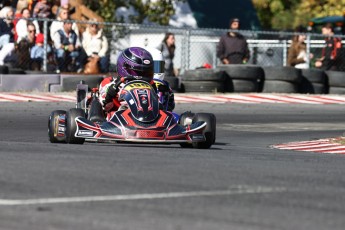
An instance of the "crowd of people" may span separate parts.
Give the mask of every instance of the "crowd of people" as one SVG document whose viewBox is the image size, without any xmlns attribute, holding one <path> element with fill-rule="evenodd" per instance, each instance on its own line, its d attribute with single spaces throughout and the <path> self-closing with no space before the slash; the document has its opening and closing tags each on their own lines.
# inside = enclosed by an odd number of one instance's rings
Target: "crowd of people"
<svg viewBox="0 0 345 230">
<path fill-rule="evenodd" d="M 72 10 L 66 1 L 58 1 L 54 2 L 46 0 L 29 1 L 25 0 L 5 2 L 0 11 L 0 66 L 5 64 L 18 68 L 29 70 L 42 70 L 44 58 L 48 61 L 48 71 L 65 72 L 82 72 L 85 65 L 91 60 L 96 61 L 99 72 L 106 73 L 109 71 L 109 50 L 108 41 L 98 20 L 91 19 L 83 30 L 79 29 L 76 23 L 71 21 L 70 15 Z M 43 20 L 38 19 L 56 19 L 48 24 L 49 32 L 47 39 L 43 37 Z M 43 45 L 45 41 L 47 45 L 46 50 Z"/>
</svg>

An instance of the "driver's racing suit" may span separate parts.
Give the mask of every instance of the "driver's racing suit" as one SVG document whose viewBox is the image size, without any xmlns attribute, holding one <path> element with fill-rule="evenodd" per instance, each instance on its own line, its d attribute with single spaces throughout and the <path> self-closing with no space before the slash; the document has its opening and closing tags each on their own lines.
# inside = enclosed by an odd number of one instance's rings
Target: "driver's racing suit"
<svg viewBox="0 0 345 230">
<path fill-rule="evenodd" d="M 124 85 L 124 83 L 120 84 L 119 89 L 115 89 L 115 86 L 116 82 L 120 80 L 120 77 L 109 76 L 105 78 L 104 78 L 100 84 L 99 89 L 100 97 L 99 97 L 104 109 L 107 113 L 107 120 L 112 117 L 112 116 L 114 112 L 119 110 L 121 106 L 125 106 L 126 102 L 124 101 L 119 101 L 119 96 L 121 92 L 121 90 Z M 166 104 L 162 105 L 163 109 L 167 109 L 168 111 L 172 111 L 175 107 L 174 96 L 173 92 L 171 88 L 169 88 L 169 92 L 168 93 L 169 95 L 168 100 L 163 100 L 167 105 Z M 155 81 L 153 80 L 150 84 L 155 90 L 159 97 L 163 93 L 161 92 L 157 89 Z"/>
</svg>

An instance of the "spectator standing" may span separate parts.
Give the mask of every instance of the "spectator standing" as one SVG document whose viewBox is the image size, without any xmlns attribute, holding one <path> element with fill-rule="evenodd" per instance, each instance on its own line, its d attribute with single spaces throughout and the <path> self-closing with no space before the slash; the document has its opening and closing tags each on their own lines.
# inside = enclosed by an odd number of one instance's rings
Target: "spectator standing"
<svg viewBox="0 0 345 230">
<path fill-rule="evenodd" d="M 247 42 L 243 35 L 235 31 L 240 29 L 240 22 L 238 18 L 234 18 L 230 20 L 230 31 L 227 33 L 221 36 L 217 48 L 217 56 L 223 64 L 243 64 L 247 63 L 250 57 L 250 53 L 249 51 Z"/>
<path fill-rule="evenodd" d="M 58 63 L 58 72 L 63 71 L 74 71 L 81 72 L 81 58 L 80 51 L 81 45 L 79 37 L 72 28 L 72 22 L 68 20 L 68 21 L 63 22 L 63 29 L 58 30 L 54 35 L 52 39 L 54 43 L 55 51 L 56 58 Z M 66 64 L 70 63 L 71 65 Z"/>
<path fill-rule="evenodd" d="M 341 59 L 339 53 L 341 49 L 341 40 L 342 39 L 333 37 L 334 35 L 333 27 L 331 23 L 326 23 L 322 28 L 322 34 L 326 36 L 325 41 L 325 45 L 322 51 L 322 57 L 315 62 L 315 67 L 325 70 L 338 70 Z"/>
<path fill-rule="evenodd" d="M 34 20 L 32 21 L 28 19 L 31 17 L 31 14 L 28 8 L 24 8 L 21 12 L 22 14 L 22 18 L 17 22 L 16 27 L 16 32 L 18 36 L 17 40 L 18 44 L 22 39 L 27 37 L 28 36 L 27 23 L 31 21 L 35 26 L 35 28 L 36 36 L 39 32 L 40 34 L 39 26 L 37 20 Z"/>
<path fill-rule="evenodd" d="M 167 32 L 164 37 L 163 42 L 162 40 L 161 44 L 156 48 L 161 51 L 164 59 L 165 61 L 165 76 L 177 76 L 177 73 L 175 73 L 173 61 L 175 54 L 175 48 L 176 50 L 175 41 L 175 36 L 173 33 L 169 32 Z"/>
<path fill-rule="evenodd" d="M 108 49 L 108 43 L 107 39 L 99 25 L 95 23 L 98 20 L 90 20 L 91 24 L 89 24 L 83 34 L 82 39 L 83 37 L 82 44 L 83 48 L 85 51 L 88 58 L 96 58 L 99 62 L 100 69 L 102 73 L 107 73 L 109 68 L 109 56 L 107 55 Z"/>
<path fill-rule="evenodd" d="M 306 36 L 305 34 L 298 34 L 293 37 L 291 45 L 289 48 L 288 55 L 288 66 L 293 66 L 300 69 L 305 69 L 309 68 L 307 61 L 313 58 L 313 54 L 309 53 L 309 58 L 306 51 L 306 46 L 305 42 Z M 298 33 L 307 33 L 306 29 L 300 26 L 301 27 L 296 28 L 295 32 Z"/>
<path fill-rule="evenodd" d="M 14 13 L 13 9 L 9 6 L 5 6 L 7 7 L 2 8 L 0 12 L 0 49 L 5 45 L 9 43 L 14 43 L 14 30 L 13 17 Z"/>
<path fill-rule="evenodd" d="M 69 16 L 69 9 L 65 7 L 59 7 L 58 9 L 56 21 L 53 21 L 50 27 L 50 36 L 52 40 L 53 38 L 55 33 L 59 30 L 63 30 L 64 24 L 63 20 L 71 20 Z M 77 25 L 73 21 L 72 26 L 73 31 L 77 34 L 78 38 L 79 36 L 79 30 Z"/>
</svg>

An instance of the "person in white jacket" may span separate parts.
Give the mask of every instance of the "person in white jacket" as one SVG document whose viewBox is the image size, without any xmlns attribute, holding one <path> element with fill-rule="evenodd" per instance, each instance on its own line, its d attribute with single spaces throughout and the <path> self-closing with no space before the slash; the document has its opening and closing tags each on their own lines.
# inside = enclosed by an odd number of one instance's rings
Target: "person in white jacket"
<svg viewBox="0 0 345 230">
<path fill-rule="evenodd" d="M 22 16 L 21 20 L 20 18 L 16 25 L 16 32 L 18 37 L 16 42 L 18 43 L 23 39 L 25 39 L 28 35 L 27 24 L 29 20 L 30 22 L 29 18 L 31 18 L 31 14 L 29 9 L 27 8 L 23 8 L 21 12 Z M 36 35 L 40 33 L 40 29 L 37 20 L 32 20 L 32 22 L 35 26 L 35 33 Z"/>
<path fill-rule="evenodd" d="M 108 50 L 109 48 L 108 41 L 101 28 L 100 29 L 100 25 L 96 23 L 96 20 L 92 20 L 91 22 L 83 33 L 82 38 L 82 46 L 88 58 L 94 58 L 98 59 L 101 73 L 107 73 L 109 68 L 109 59 Z"/>
</svg>

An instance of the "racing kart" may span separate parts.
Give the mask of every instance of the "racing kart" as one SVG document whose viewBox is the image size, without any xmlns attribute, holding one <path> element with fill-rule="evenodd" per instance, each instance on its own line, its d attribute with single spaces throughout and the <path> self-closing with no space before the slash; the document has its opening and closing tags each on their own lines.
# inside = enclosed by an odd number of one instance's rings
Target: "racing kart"
<svg viewBox="0 0 345 230">
<path fill-rule="evenodd" d="M 76 94 L 76 107 L 72 108 L 67 111 L 61 110 L 55 110 L 50 115 L 48 123 L 48 136 L 51 143 L 83 144 L 87 140 L 106 140 L 120 142 L 149 143 L 172 144 L 180 144 L 180 147 L 205 149 L 209 148 L 215 143 L 216 135 L 216 119 L 214 114 L 210 113 L 199 113 L 185 112 L 180 115 L 167 111 L 164 107 L 163 97 L 159 96 L 150 84 L 145 81 L 139 80 L 132 76 L 129 76 L 116 83 L 115 87 L 118 89 L 121 83 L 125 84 L 120 92 L 119 101 L 125 101 L 125 107 L 116 111 L 107 119 L 101 103 L 99 99 L 98 87 L 91 90 L 91 96 L 87 97 L 89 89 L 88 86 L 82 82 L 77 85 Z M 169 87 L 162 81 L 157 84 L 158 92 L 165 94 Z"/>
</svg>

